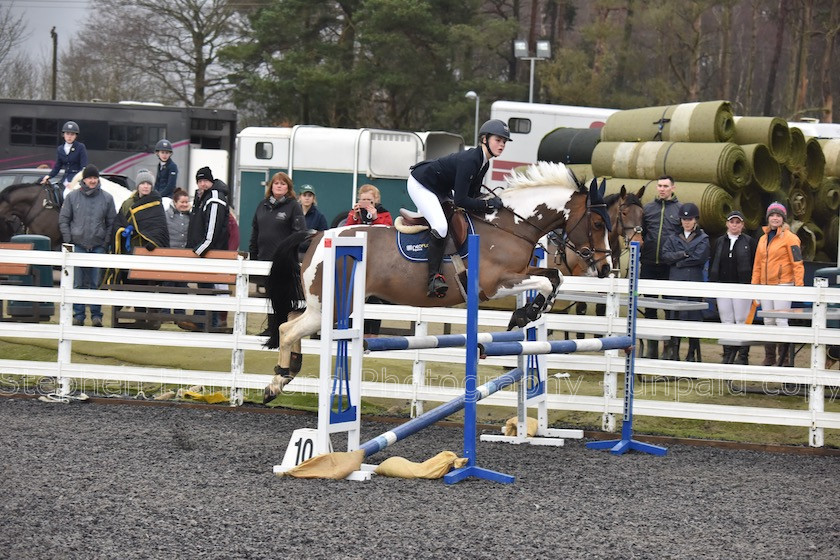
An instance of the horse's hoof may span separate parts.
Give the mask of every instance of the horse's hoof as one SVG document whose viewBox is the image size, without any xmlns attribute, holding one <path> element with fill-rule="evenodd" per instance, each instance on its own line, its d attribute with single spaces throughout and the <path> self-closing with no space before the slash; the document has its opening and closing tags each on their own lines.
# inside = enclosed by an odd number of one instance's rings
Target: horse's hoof
<svg viewBox="0 0 840 560">
<path fill-rule="evenodd" d="M 264 394 L 263 403 L 265 405 L 269 403 L 277 397 L 282 390 L 280 389 L 275 389 L 272 385 L 268 385 L 264 390 Z"/>
</svg>

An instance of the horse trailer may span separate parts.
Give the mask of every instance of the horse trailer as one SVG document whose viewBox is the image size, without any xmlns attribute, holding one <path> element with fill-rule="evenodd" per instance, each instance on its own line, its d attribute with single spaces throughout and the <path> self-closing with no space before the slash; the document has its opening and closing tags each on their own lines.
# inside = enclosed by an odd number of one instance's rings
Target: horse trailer
<svg viewBox="0 0 840 560">
<path fill-rule="evenodd" d="M 414 208 L 407 194 L 406 183 L 411 166 L 424 160 L 436 158 L 465 149 L 462 136 L 445 132 L 409 132 L 368 128 L 352 129 L 299 125 L 292 127 L 246 127 L 237 136 L 237 185 L 233 202 L 239 211 L 241 227 L 240 249 L 247 250 L 251 232 L 251 220 L 260 201 L 264 198 L 270 178 L 277 172 L 285 172 L 290 176 L 296 189 L 305 184 L 312 184 L 316 194 L 317 206 L 331 224 L 346 216 L 355 201 L 358 188 L 365 183 L 375 185 L 381 192 L 383 206 L 396 218 L 400 207 Z"/>
<path fill-rule="evenodd" d="M 229 162 L 234 161 L 237 111 L 194 107 L 170 107 L 157 104 L 129 102 L 111 103 L 11 99 L 0 99 L 0 169 L 23 168 L 43 166 L 52 167 L 55 162 L 57 146 L 63 143 L 61 128 L 66 121 L 73 120 L 80 126 L 79 140 L 86 145 L 89 162 L 97 166 L 102 173 L 127 176 L 132 182 L 140 169 L 147 169 L 156 172 L 158 161 L 153 149 L 158 140 L 166 138 L 172 142 L 174 150 L 172 158 L 179 167 L 178 186 L 190 192 L 195 190 L 194 174 L 201 166 L 210 166 L 216 176 L 233 185 L 233 170 Z"/>
</svg>

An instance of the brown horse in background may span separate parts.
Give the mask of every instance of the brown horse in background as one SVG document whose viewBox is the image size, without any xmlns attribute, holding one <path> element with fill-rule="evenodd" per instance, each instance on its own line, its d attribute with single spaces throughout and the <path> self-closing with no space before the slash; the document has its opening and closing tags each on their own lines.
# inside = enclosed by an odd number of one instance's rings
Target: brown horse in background
<svg viewBox="0 0 840 560">
<path fill-rule="evenodd" d="M 480 289 L 488 300 L 517 294 L 527 290 L 535 290 L 539 293 L 532 302 L 514 312 L 508 328 L 520 328 L 539 317 L 553 302 L 562 277 L 558 269 L 531 267 L 533 251 L 539 239 L 552 230 L 583 222 L 580 232 L 588 232 L 592 251 L 609 252 L 607 234 L 611 226 L 595 181 L 588 191 L 563 164 L 541 162 L 509 177 L 507 186 L 497 193 L 504 206 L 495 212 L 472 214 L 475 231 L 481 238 L 480 255 L 468 255 L 467 259 L 480 258 Z M 279 327 L 279 333 L 273 333 L 266 346 L 279 348 L 278 364 L 272 382 L 265 390 L 265 399 L 271 400 L 301 369 L 300 339 L 317 332 L 321 324 L 321 293 L 324 252 L 322 232 L 315 234 L 301 266 L 298 262 L 297 247 L 311 235 L 303 232 L 291 236 L 278 248 L 266 287 L 275 312 L 282 316 L 290 312 L 290 319 Z M 454 283 L 456 273 L 452 264 L 445 264 L 443 272 L 450 285 L 445 297 L 440 299 L 427 297 L 427 263 L 408 261 L 397 251 L 396 228 L 381 226 L 354 226 L 340 229 L 339 236 L 354 236 L 357 231 L 367 233 L 366 296 L 375 296 L 395 304 L 423 307 L 451 307 L 465 302 L 461 293 Z M 298 303 L 305 301 L 305 310 L 301 315 Z"/>
<path fill-rule="evenodd" d="M 49 237 L 53 249 L 59 249 L 62 239 L 58 224 L 58 216 L 60 209 L 60 204 L 52 184 L 33 183 L 12 185 L 0 192 L 0 241 L 9 241 L 14 234 L 21 233 L 21 229 L 28 233 L 42 235 Z"/>
</svg>

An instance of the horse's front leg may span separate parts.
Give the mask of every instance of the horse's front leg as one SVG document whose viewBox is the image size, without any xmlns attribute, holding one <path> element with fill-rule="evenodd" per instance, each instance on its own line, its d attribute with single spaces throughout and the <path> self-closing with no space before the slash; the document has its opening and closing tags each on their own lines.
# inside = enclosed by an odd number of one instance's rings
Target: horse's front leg
<svg viewBox="0 0 840 560">
<path fill-rule="evenodd" d="M 318 331 L 320 324 L 320 308 L 316 309 L 308 307 L 304 314 L 300 314 L 279 326 L 280 335 L 279 339 L 278 362 L 274 369 L 274 375 L 271 381 L 264 391 L 264 403 L 271 402 L 299 372 L 302 366 L 301 339 Z"/>
<path fill-rule="evenodd" d="M 515 328 L 522 328 L 531 322 L 539 318 L 544 311 L 552 306 L 558 289 L 564 279 L 557 269 L 530 267 L 525 274 L 511 275 L 502 281 L 501 286 L 493 298 L 498 298 L 516 294 L 533 289 L 538 293 L 531 302 L 514 311 L 508 326 L 508 330 Z"/>
</svg>

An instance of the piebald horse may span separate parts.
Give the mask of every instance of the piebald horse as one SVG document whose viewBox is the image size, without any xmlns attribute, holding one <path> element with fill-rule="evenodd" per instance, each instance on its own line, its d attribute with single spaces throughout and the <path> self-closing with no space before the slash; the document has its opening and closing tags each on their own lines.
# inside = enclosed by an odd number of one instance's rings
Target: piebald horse
<svg viewBox="0 0 840 560">
<path fill-rule="evenodd" d="M 511 175 L 505 188 L 495 193 L 503 202 L 503 208 L 488 213 L 472 215 L 475 231 L 481 238 L 479 286 L 485 298 L 497 299 L 534 289 L 538 294 L 532 302 L 514 312 L 508 328 L 520 328 L 539 317 L 553 302 L 562 277 L 557 269 L 531 267 L 533 251 L 539 239 L 550 231 L 584 221 L 594 251 L 608 251 L 607 234 L 611 226 L 595 181 L 588 191 L 563 164 L 541 162 Z M 274 377 L 265 391 L 266 402 L 274 398 L 301 369 L 300 339 L 317 332 L 321 324 L 321 294 L 324 250 L 322 233 L 302 232 L 289 236 L 276 251 L 266 288 L 276 314 L 290 317 L 265 344 L 270 348 L 279 346 L 278 359 Z M 427 298 L 427 263 L 409 261 L 400 255 L 396 245 L 396 228 L 383 226 L 353 226 L 340 229 L 339 236 L 352 236 L 360 230 L 367 233 L 366 296 L 375 296 L 393 303 L 421 307 L 451 307 L 464 302 L 461 292 L 454 283 L 456 273 L 452 264 L 445 264 L 442 272 L 450 285 L 444 298 Z M 313 237 L 302 263 L 298 264 L 297 247 L 309 237 Z M 306 310 L 301 315 L 299 304 L 303 300 Z M 335 273 L 345 274 L 341 268 Z"/>
</svg>

